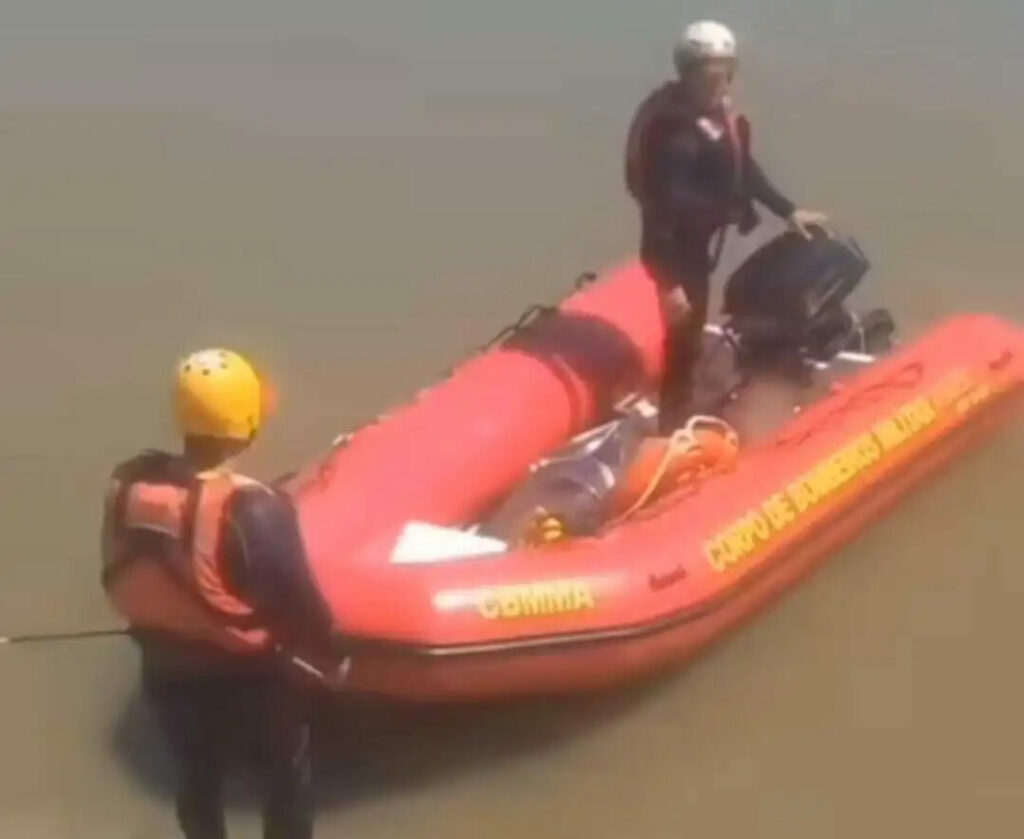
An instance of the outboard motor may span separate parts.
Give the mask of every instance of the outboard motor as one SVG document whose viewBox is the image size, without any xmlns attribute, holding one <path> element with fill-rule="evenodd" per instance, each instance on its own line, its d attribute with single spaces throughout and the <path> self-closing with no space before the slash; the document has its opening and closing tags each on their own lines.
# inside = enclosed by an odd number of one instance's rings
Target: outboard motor
<svg viewBox="0 0 1024 839">
<path fill-rule="evenodd" d="M 729 278 L 724 293 L 723 312 L 727 317 L 726 329 L 738 344 L 742 363 L 765 362 L 799 358 L 826 363 L 843 351 L 874 353 L 889 350 L 894 330 L 892 318 L 887 311 L 879 308 L 859 317 L 846 308 L 845 301 L 866 274 L 871 264 L 854 240 L 830 237 L 822 228 L 812 228 L 813 236 L 809 241 L 794 231 L 781 235 L 751 255 Z"/>
<path fill-rule="evenodd" d="M 814 228 L 811 240 L 791 231 L 781 235 L 754 252 L 726 281 L 722 309 L 726 318 L 720 329 L 711 328 L 704 334 L 702 351 L 694 373 L 694 392 L 688 409 L 690 413 L 718 415 L 746 385 L 766 372 L 803 384 L 810 384 L 813 367 L 833 361 L 843 351 L 872 356 L 890 350 L 895 329 L 890 313 L 883 308 L 856 315 L 847 308 L 846 300 L 868 271 L 869 262 L 854 240 L 830 237 L 822 228 Z"/>
</svg>

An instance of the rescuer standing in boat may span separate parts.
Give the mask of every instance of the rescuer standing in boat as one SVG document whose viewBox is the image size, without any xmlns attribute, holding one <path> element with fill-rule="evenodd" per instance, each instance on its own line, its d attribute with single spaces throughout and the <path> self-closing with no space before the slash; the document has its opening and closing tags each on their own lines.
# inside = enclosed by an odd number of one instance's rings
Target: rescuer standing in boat
<svg viewBox="0 0 1024 839">
<path fill-rule="evenodd" d="M 728 96 L 738 62 L 734 33 L 718 22 L 699 21 L 686 28 L 673 53 L 678 78 L 659 87 L 639 106 L 629 130 L 626 152 L 626 184 L 641 210 L 641 258 L 658 286 L 666 325 L 665 364 L 661 397 L 661 429 L 667 434 L 684 422 L 708 307 L 710 276 L 720 255 L 726 229 L 733 224 L 744 234 L 759 222 L 753 203 L 758 201 L 806 237 L 810 226 L 824 223 L 825 215 L 798 208 L 772 185 L 751 154 L 749 122 L 734 110 Z"/>
<path fill-rule="evenodd" d="M 235 472 L 232 463 L 254 440 L 264 414 L 264 389 L 253 367 L 240 355 L 220 349 L 197 352 L 179 364 L 176 386 L 177 419 L 184 441 L 182 455 L 148 450 L 116 467 L 109 482 L 103 525 L 103 584 L 114 606 L 129 622 L 130 632 L 141 648 L 143 691 L 152 705 L 178 765 L 176 806 L 179 823 L 187 839 L 225 839 L 221 789 L 225 760 L 241 747 L 263 775 L 263 818 L 265 839 L 310 839 L 312 832 L 309 747 L 308 682 L 295 677 L 301 665 L 336 687 L 344 674 L 335 665 L 314 667 L 309 662 L 333 660 L 327 649 L 331 621 L 308 577 L 295 509 L 285 494 Z"/>
</svg>

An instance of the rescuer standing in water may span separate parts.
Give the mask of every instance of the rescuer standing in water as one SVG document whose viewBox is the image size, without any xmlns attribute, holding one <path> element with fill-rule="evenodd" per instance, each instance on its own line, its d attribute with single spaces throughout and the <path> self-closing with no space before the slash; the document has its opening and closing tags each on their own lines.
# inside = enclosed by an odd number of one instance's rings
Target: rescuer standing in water
<svg viewBox="0 0 1024 839">
<path fill-rule="evenodd" d="M 732 224 L 745 234 L 759 222 L 753 203 L 758 201 L 805 236 L 810 236 L 809 226 L 824 224 L 825 215 L 798 208 L 772 185 L 751 154 L 749 122 L 733 109 L 729 96 L 737 65 L 736 37 L 725 25 L 711 21 L 699 21 L 687 27 L 673 53 L 678 78 L 659 87 L 639 106 L 629 130 L 626 153 L 626 184 L 641 210 L 641 257 L 658 287 L 666 326 L 665 361 L 661 398 L 660 422 L 663 433 L 669 433 L 686 420 L 685 412 L 692 393 L 693 369 L 698 358 L 708 307 L 710 276 L 720 255 L 726 229 Z"/>
<path fill-rule="evenodd" d="M 187 839 L 225 839 L 221 788 L 226 758 L 241 748 L 262 772 L 265 839 L 309 839 L 312 835 L 308 715 L 309 683 L 296 678 L 300 665 L 331 686 L 339 686 L 344 674 L 336 665 L 312 667 L 309 661 L 334 661 L 327 648 L 332 623 L 309 578 L 295 509 L 286 495 L 236 472 L 231 464 L 255 438 L 264 415 L 264 387 L 250 363 L 232 351 L 216 349 L 194 353 L 178 365 L 176 387 L 177 421 L 183 437 L 182 455 L 148 450 L 118 466 L 112 474 L 106 500 L 103 530 L 103 584 L 114 606 L 129 622 L 130 632 L 141 648 L 143 687 L 176 759 L 178 774 L 176 804 L 179 823 Z"/>
</svg>

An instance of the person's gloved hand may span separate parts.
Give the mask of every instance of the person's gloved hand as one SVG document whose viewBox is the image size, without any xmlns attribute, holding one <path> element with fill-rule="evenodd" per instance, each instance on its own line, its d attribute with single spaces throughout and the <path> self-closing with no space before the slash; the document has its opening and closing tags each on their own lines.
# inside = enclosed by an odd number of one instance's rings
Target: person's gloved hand
<svg viewBox="0 0 1024 839">
<path fill-rule="evenodd" d="M 346 687 L 349 673 L 352 665 L 351 656 L 345 656 L 339 661 L 331 657 L 318 658 L 315 663 L 306 655 L 301 656 L 286 650 L 278 646 L 277 652 L 296 676 L 312 686 L 324 687 L 333 691 L 340 691 Z"/>
<path fill-rule="evenodd" d="M 792 213 L 787 220 L 790 228 L 807 239 L 811 239 L 813 234 L 809 227 L 816 226 L 824 226 L 828 219 L 826 214 L 816 211 L 799 208 L 796 208 Z"/>
<path fill-rule="evenodd" d="M 689 316 L 692 308 L 685 291 L 681 286 L 674 286 L 669 289 L 661 291 L 662 305 L 665 316 L 670 323 L 680 323 Z"/>
<path fill-rule="evenodd" d="M 347 687 L 348 678 L 352 663 L 351 657 L 347 656 L 339 662 L 334 663 L 323 671 L 323 683 L 329 690 L 340 691 Z"/>
</svg>

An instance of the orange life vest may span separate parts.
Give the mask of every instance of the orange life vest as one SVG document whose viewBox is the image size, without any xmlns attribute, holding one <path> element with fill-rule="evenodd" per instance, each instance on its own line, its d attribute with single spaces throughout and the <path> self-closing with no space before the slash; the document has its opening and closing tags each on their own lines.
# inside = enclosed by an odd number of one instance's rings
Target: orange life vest
<svg viewBox="0 0 1024 839">
<path fill-rule="evenodd" d="M 152 480 L 115 472 L 107 492 L 103 556 L 103 584 L 114 607 L 134 628 L 157 630 L 185 639 L 210 642 L 231 652 L 252 652 L 268 648 L 271 637 L 248 602 L 233 591 L 224 568 L 223 525 L 227 504 L 237 490 L 245 486 L 262 486 L 251 479 L 229 472 L 203 472 L 180 484 L 162 475 Z"/>
</svg>

